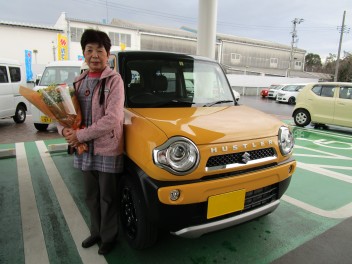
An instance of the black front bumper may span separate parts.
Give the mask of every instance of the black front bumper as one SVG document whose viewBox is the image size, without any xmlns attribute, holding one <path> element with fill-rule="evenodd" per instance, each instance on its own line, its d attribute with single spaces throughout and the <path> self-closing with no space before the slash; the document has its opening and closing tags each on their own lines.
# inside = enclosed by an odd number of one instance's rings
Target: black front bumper
<svg viewBox="0 0 352 264">
<path fill-rule="evenodd" d="M 279 204 L 279 200 L 288 188 L 291 178 L 290 177 L 278 183 L 255 190 L 246 193 L 245 206 L 243 210 L 207 220 L 207 214 L 208 202 L 203 202 L 194 204 L 178 205 L 170 205 L 161 203 L 158 198 L 158 189 L 164 186 L 170 186 L 174 183 L 155 181 L 139 169 L 139 179 L 145 198 L 149 220 L 159 227 L 169 231 L 173 234 L 188 237 L 195 237 L 213 231 L 221 229 L 247 221 L 251 220 L 274 211 Z M 175 185 L 180 185 L 178 181 Z"/>
</svg>

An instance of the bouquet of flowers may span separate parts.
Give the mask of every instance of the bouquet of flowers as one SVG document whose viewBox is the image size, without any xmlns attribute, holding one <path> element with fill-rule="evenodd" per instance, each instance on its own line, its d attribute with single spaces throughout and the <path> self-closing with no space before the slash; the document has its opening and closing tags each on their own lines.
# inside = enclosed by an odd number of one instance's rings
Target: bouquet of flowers
<svg viewBox="0 0 352 264">
<path fill-rule="evenodd" d="M 20 94 L 46 115 L 52 119 L 57 121 L 63 126 L 68 128 L 79 129 L 81 124 L 82 117 L 79 103 L 73 88 L 71 88 L 65 84 L 60 84 L 58 85 L 54 84 L 47 87 L 48 88 L 41 89 L 36 92 L 26 87 L 20 86 Z M 78 155 L 88 150 L 88 147 L 86 143 L 81 143 L 77 148 Z"/>
</svg>

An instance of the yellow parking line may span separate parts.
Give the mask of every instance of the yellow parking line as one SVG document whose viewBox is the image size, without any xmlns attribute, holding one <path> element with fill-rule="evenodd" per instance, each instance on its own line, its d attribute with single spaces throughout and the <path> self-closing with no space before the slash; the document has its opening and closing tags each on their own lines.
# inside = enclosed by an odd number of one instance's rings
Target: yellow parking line
<svg viewBox="0 0 352 264">
<path fill-rule="evenodd" d="M 23 142 L 15 144 L 17 156 L 16 157 L 18 172 L 19 189 L 21 213 L 22 227 L 23 235 L 24 251 L 25 263 L 28 264 L 49 263 L 43 232 L 36 203 L 34 191 L 25 149 Z"/>
<path fill-rule="evenodd" d="M 90 234 L 88 227 L 85 222 L 79 210 L 65 184 L 54 162 L 51 157 L 45 144 L 43 141 L 35 141 L 49 178 L 54 190 L 56 195 L 62 211 L 76 246 L 83 263 L 88 264 L 106 264 L 107 262 L 103 256 L 98 255 L 98 246 L 96 245 L 88 249 L 83 249 L 81 245 L 82 241 Z M 45 263 L 43 262 L 36 262 L 39 263 Z"/>
</svg>

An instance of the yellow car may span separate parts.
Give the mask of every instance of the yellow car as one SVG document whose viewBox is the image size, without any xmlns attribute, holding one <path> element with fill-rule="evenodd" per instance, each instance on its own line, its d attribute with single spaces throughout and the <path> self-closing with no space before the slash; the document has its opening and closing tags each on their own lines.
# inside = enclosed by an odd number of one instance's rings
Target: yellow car
<svg viewBox="0 0 352 264">
<path fill-rule="evenodd" d="M 332 82 L 323 82 L 321 83 L 312 83 L 305 86 L 300 92 L 297 97 L 296 105 L 293 112 L 294 121 L 297 126 L 304 127 L 311 123 L 318 125 L 325 125 L 325 124 L 342 126 L 347 127 L 352 127 L 352 83 Z"/>
<path fill-rule="evenodd" d="M 178 236 L 195 238 L 207 233 L 233 226 L 273 212 L 279 204 L 280 198 L 288 187 L 297 162 L 291 157 L 294 141 L 290 129 L 278 119 L 254 109 L 236 104 L 235 98 L 225 74 L 219 63 L 210 59 L 180 54 L 160 52 L 124 51 L 112 54 L 109 64 L 120 73 L 124 81 L 126 98 L 124 131 L 125 139 L 125 171 L 119 186 L 119 214 L 123 232 L 130 246 L 137 249 L 145 248 L 154 245 L 160 228 Z"/>
</svg>

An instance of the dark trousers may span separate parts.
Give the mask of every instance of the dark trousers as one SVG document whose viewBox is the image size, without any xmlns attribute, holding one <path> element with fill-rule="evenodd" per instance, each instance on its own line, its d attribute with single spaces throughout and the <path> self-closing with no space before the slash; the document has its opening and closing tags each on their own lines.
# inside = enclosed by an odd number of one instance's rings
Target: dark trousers
<svg viewBox="0 0 352 264">
<path fill-rule="evenodd" d="M 99 237 L 103 243 L 115 242 L 118 232 L 117 205 L 117 188 L 118 174 L 114 173 L 107 173 L 96 171 L 83 171 L 85 187 L 85 201 L 90 213 L 90 218 L 91 222 L 90 229 L 91 235 Z"/>
</svg>

